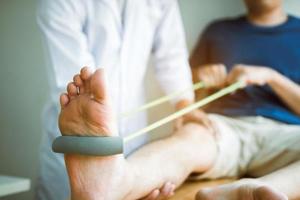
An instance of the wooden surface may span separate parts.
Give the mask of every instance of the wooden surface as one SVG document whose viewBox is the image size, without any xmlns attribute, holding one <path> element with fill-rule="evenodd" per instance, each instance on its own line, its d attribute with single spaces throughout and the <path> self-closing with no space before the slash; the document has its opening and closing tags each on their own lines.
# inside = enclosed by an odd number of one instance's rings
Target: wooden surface
<svg viewBox="0 0 300 200">
<path fill-rule="evenodd" d="M 210 187 L 219 185 L 231 182 L 234 180 L 217 180 L 215 181 L 210 181 L 202 182 L 204 181 L 194 182 L 187 182 L 182 186 L 178 189 L 176 190 L 175 195 L 169 200 L 194 200 L 195 198 L 196 193 L 202 188 L 206 187 Z"/>
<path fill-rule="evenodd" d="M 5 176 L 0 175 L 0 197 L 6 196 L 8 195 L 15 194 L 21 192 L 28 191 L 30 188 L 30 180 L 28 179 L 15 177 Z"/>
</svg>

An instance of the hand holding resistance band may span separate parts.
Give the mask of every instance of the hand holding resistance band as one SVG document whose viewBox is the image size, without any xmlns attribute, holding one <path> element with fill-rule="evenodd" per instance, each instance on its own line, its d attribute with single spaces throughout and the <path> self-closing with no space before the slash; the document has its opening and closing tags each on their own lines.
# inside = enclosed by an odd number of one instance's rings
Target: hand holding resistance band
<svg viewBox="0 0 300 200">
<path fill-rule="evenodd" d="M 52 146 L 53 151 L 59 153 L 69 153 L 86 155 L 101 156 L 107 156 L 112 155 L 119 154 L 123 153 L 123 148 L 124 144 L 134 139 L 171 121 L 182 116 L 211 102 L 244 87 L 245 83 L 241 82 L 237 82 L 209 96 L 174 113 L 136 132 L 131 134 L 123 139 L 124 138 L 118 137 L 87 137 L 65 136 L 61 136 L 55 139 Z M 133 114 L 150 108 L 154 106 L 158 105 L 184 93 L 187 89 L 161 98 L 147 104 L 135 110 L 124 115 L 126 117 Z M 195 90 L 200 88 L 205 85 L 201 82 L 194 84 L 192 88 L 187 88 Z"/>
</svg>

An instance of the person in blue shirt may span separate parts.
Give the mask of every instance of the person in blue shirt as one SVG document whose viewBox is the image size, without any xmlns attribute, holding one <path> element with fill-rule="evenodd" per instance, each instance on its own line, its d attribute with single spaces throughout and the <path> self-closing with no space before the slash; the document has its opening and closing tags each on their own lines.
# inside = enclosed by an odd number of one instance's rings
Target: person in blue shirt
<svg viewBox="0 0 300 200">
<path fill-rule="evenodd" d="M 299 177 L 295 183 L 293 178 L 300 170 L 299 156 L 290 156 L 296 153 L 293 145 L 299 145 L 300 127 L 300 19 L 294 16 L 286 14 L 283 9 L 282 0 L 244 0 L 248 10 L 247 15 L 235 18 L 219 20 L 210 24 L 202 34 L 191 57 L 190 61 L 193 72 L 194 81 L 204 81 L 208 89 L 196 93 L 199 99 L 229 84 L 239 81 L 243 81 L 247 84 L 244 89 L 222 98 L 206 106 L 204 110 L 209 113 L 214 113 L 222 128 L 221 138 L 226 137 L 227 142 L 220 142 L 228 146 L 219 149 L 223 152 L 223 157 L 219 156 L 215 169 L 206 177 L 211 178 L 223 176 L 242 176 L 259 177 L 263 178 L 244 180 L 225 186 L 199 192 L 197 199 L 233 199 L 240 198 L 228 196 L 237 196 L 236 189 L 248 181 L 253 189 L 254 185 L 267 184 L 280 191 L 290 199 L 299 198 Z M 269 189 L 264 199 L 281 199 L 281 197 L 273 197 Z M 221 171 L 222 164 L 227 162 L 227 166 Z M 296 143 L 290 140 L 299 141 Z"/>
<path fill-rule="evenodd" d="M 231 116 L 254 116 L 259 115 L 289 124 L 296 124 L 300 125 L 300 113 L 299 102 L 291 95 L 286 94 L 290 88 L 289 86 L 282 95 L 282 88 L 278 88 L 276 83 L 265 85 L 270 80 L 264 81 L 267 78 L 275 78 L 280 74 L 297 84 L 300 84 L 300 20 L 293 16 L 287 16 L 283 18 L 284 22 L 278 25 L 274 24 L 266 25 L 251 22 L 246 16 L 242 16 L 235 19 L 231 19 L 218 21 L 210 25 L 203 34 L 199 43 L 191 59 L 194 69 L 199 67 L 203 68 L 195 72 L 195 77 L 208 82 L 212 87 L 217 88 L 222 87 L 225 83 L 227 72 L 249 74 L 256 79 L 247 88 L 213 103 L 206 110 L 210 112 Z M 216 73 L 216 77 L 216 82 L 213 78 Z"/>
<path fill-rule="evenodd" d="M 185 179 L 211 179 L 227 177 L 248 177 L 229 184 L 213 188 L 201 189 L 196 196 L 196 200 L 283 200 L 300 198 L 300 126 L 299 122 L 300 108 L 299 63 L 300 35 L 300 20 L 295 17 L 289 16 L 284 12 L 281 0 L 245 0 L 249 12 L 247 16 L 236 19 L 219 21 L 210 25 L 202 36 L 191 59 L 195 79 L 204 81 L 208 93 L 238 81 L 245 82 L 245 88 L 210 105 L 205 110 L 212 113 L 206 115 L 198 110 L 185 117 L 188 121 L 169 137 L 143 146 L 125 159 L 123 155 L 115 155 L 104 157 L 73 154 L 65 154 L 66 169 L 68 173 L 72 200 L 85 200 L 97 199 L 114 200 L 139 199 L 156 190 L 155 194 L 146 199 L 163 199 L 157 196 L 160 192 L 172 195 L 175 188 L 180 186 Z M 99 69 L 94 72 L 84 67 L 67 86 L 67 93 L 61 94 L 60 99 L 61 110 L 59 117 L 59 128 L 63 136 L 118 136 L 109 97 L 109 89 L 105 85 L 105 78 L 103 70 Z M 201 119 L 203 123 L 191 123 L 191 118 Z M 159 191 L 164 184 L 169 185 Z"/>
</svg>

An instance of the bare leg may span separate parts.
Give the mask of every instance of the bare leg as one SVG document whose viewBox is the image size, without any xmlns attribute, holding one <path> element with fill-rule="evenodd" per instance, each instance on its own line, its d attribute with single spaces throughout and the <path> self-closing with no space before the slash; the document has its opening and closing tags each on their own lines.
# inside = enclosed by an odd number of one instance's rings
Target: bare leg
<svg viewBox="0 0 300 200">
<path fill-rule="evenodd" d="M 128 159 L 129 163 L 133 168 L 137 178 L 135 189 L 136 194 L 140 192 L 142 193 L 138 196 L 147 194 L 149 192 L 149 188 L 154 188 L 162 186 L 165 181 L 171 182 L 178 186 L 188 177 L 191 172 L 203 172 L 210 168 L 213 163 L 216 156 L 216 147 L 214 143 L 214 139 L 212 135 L 208 133 L 206 129 L 196 124 L 188 124 L 178 131 L 171 137 L 148 145 L 142 148 L 135 153 Z"/>
<path fill-rule="evenodd" d="M 155 188 L 159 188 L 167 181 L 180 185 L 191 172 L 204 172 L 212 165 L 216 155 L 216 145 L 213 137 L 208 130 L 199 125 L 193 124 L 189 124 L 178 131 L 171 137 L 145 146 L 135 153 L 126 161 L 123 156 L 96 157 L 75 155 L 66 155 L 65 159 L 70 181 L 72 196 L 73 200 L 79 199 L 83 200 L 88 199 L 108 199 L 112 200 L 125 199 L 131 200 L 140 198 L 146 195 Z M 65 135 L 94 136 L 111 136 L 114 132 L 113 122 L 103 79 L 103 72 L 99 69 L 93 74 L 84 68 L 80 75 L 76 75 L 73 82 L 68 85 L 68 94 L 61 95 L 61 100 L 62 110 L 60 116 L 59 123 L 61 132 Z M 77 93 L 79 87 L 80 93 Z"/>
<path fill-rule="evenodd" d="M 289 199 L 293 200 L 300 199 L 300 161 L 288 166 L 263 177 L 255 179 L 243 179 L 234 183 L 214 188 L 201 190 L 197 195 L 196 199 L 199 200 L 235 200 L 241 199 L 250 200 L 285 200 Z"/>
</svg>

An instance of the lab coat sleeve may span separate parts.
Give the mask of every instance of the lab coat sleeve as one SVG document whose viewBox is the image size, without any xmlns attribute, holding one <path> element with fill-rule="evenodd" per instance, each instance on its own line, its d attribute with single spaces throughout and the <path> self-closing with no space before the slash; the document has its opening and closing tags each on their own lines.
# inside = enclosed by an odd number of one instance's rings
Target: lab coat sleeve
<svg viewBox="0 0 300 200">
<path fill-rule="evenodd" d="M 51 77 L 50 81 L 54 84 L 56 89 L 60 91 L 65 89 L 67 82 L 71 81 L 74 75 L 77 74 L 82 66 L 86 66 L 95 67 L 95 63 L 91 54 L 89 51 L 87 39 L 83 31 L 85 16 L 84 5 L 81 5 L 80 1 L 66 0 L 39 0 L 37 12 L 37 21 L 43 36 L 43 40 L 46 52 L 46 59 L 48 59 L 49 71 Z"/>
<path fill-rule="evenodd" d="M 188 60 L 188 55 L 185 38 L 185 35 L 177 1 L 170 1 L 169 6 L 165 6 L 161 20 L 156 32 L 154 40 L 154 46 L 153 50 L 155 73 L 158 80 L 163 90 L 168 94 L 173 93 L 171 92 L 182 90 L 192 86 L 192 82 L 191 71 Z M 188 91 L 179 97 L 174 99 L 171 103 L 175 103 L 183 99 L 194 100 L 194 91 Z"/>
</svg>

